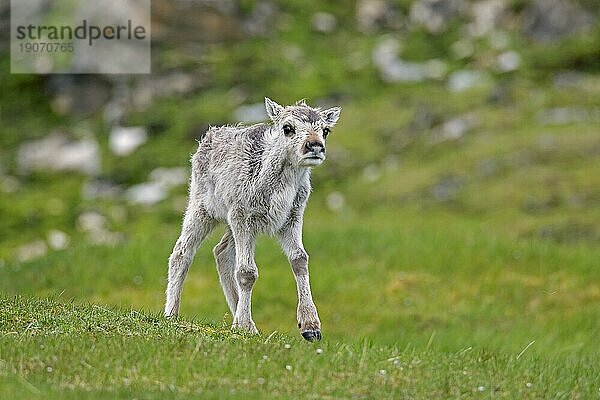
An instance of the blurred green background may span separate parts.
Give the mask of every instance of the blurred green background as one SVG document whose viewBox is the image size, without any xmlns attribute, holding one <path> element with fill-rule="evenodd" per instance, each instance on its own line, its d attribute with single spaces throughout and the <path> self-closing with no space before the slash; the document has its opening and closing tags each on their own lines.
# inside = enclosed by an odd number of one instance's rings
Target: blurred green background
<svg viewBox="0 0 600 400">
<path fill-rule="evenodd" d="M 427 345 L 455 351 L 476 344 L 518 352 L 535 339 L 533 350 L 548 353 L 598 353 L 594 340 L 600 333 L 600 3 L 594 0 L 493 0 L 229 1 L 156 1 L 152 3 L 152 75 L 10 75 L 7 34 L 0 45 L 0 291 L 8 295 L 25 294 L 159 311 L 162 306 L 168 256 L 178 234 L 186 198 L 189 158 L 208 125 L 265 120 L 262 101 L 265 95 L 285 105 L 305 97 L 311 105 L 342 105 L 342 118 L 328 141 L 328 161 L 313 172 L 314 191 L 305 216 L 305 245 L 311 257 L 312 286 L 326 338 L 344 340 L 367 336 L 377 343 Z M 260 330 L 296 333 L 294 278 L 275 241 L 264 237 L 258 244 L 257 255 L 260 277 L 254 292 L 254 318 Z M 217 231 L 201 246 L 184 287 L 182 314 L 211 323 L 230 322 L 210 251 L 220 236 Z M 0 30 L 8 33 L 8 1 L 0 4 Z"/>
</svg>

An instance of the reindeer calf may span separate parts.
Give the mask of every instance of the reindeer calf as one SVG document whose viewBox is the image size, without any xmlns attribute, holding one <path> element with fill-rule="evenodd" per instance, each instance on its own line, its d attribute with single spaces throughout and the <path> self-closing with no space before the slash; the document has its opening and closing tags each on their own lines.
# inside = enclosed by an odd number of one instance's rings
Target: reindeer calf
<svg viewBox="0 0 600 400">
<path fill-rule="evenodd" d="M 258 270 L 254 260 L 255 241 L 258 234 L 266 233 L 277 236 L 289 261 L 296 280 L 298 296 L 297 321 L 302 335 L 308 342 L 321 339 L 320 322 L 310 289 L 308 270 L 308 256 L 302 244 L 303 213 L 311 190 L 310 179 L 311 167 L 320 165 L 325 159 L 325 142 L 330 130 L 337 122 L 341 111 L 339 107 L 322 110 L 308 106 L 304 100 L 286 108 L 265 97 L 266 110 L 273 124 L 259 124 L 247 127 L 212 127 L 200 141 L 198 149 L 191 160 L 192 166 L 188 203 L 180 235 L 169 258 L 168 283 L 166 293 L 165 316 L 170 317 L 178 314 L 183 283 L 197 248 L 218 223 L 223 222 L 227 225 L 225 234 L 213 250 L 220 281 L 229 307 L 233 315 L 233 327 L 253 333 L 258 333 L 251 315 L 251 295 L 253 286 L 258 276 Z"/>
</svg>

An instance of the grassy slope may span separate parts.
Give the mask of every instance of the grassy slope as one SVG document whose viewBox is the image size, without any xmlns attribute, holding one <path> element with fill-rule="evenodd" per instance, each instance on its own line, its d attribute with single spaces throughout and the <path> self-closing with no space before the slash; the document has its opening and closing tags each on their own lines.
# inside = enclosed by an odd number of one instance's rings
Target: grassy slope
<svg viewBox="0 0 600 400">
<path fill-rule="evenodd" d="M 419 220 L 408 214 L 390 214 L 384 211 L 375 216 L 362 218 L 360 226 L 335 218 L 326 222 L 309 222 L 306 231 L 306 246 L 311 252 L 313 290 L 320 311 L 325 333 L 330 338 L 348 340 L 368 336 L 381 343 L 423 345 L 435 334 L 435 346 L 452 351 L 473 345 L 516 351 L 535 339 L 537 349 L 553 354 L 565 352 L 584 354 L 597 351 L 593 340 L 598 334 L 596 318 L 599 312 L 599 272 L 595 266 L 599 250 L 588 246 L 559 247 L 540 241 L 516 241 L 488 232 L 489 226 L 476 221 L 466 221 L 441 213 Z M 169 238 L 177 234 L 175 226 L 145 239 L 147 221 L 131 234 L 131 240 L 115 249 L 82 245 L 18 267 L 16 263 L 5 266 L 0 273 L 3 291 L 10 293 L 47 294 L 112 304 L 125 304 L 159 310 L 163 300 L 165 256 L 169 251 Z M 295 334 L 295 290 L 292 276 L 286 261 L 272 241 L 264 240 L 259 244 L 257 260 L 261 274 L 254 293 L 254 317 L 264 333 L 276 330 Z M 223 320 L 227 308 L 214 270 L 210 247 L 219 235 L 214 235 L 210 243 L 201 248 L 184 290 L 183 314 L 214 322 Z"/>
<path fill-rule="evenodd" d="M 345 103 L 345 117 L 331 138 L 331 159 L 325 167 L 315 171 L 315 190 L 306 215 L 305 244 L 311 255 L 314 291 L 327 334 L 339 339 L 369 335 L 384 343 L 424 343 L 434 331 L 441 346 L 452 350 L 478 342 L 515 351 L 534 339 L 544 351 L 591 350 L 591 340 L 598 332 L 599 273 L 594 263 L 598 258 L 598 209 L 600 167 L 595 151 L 600 144 L 594 124 L 539 126 L 528 102 L 528 83 L 521 82 L 513 88 L 514 103 L 507 107 L 487 106 L 484 92 L 443 96 L 436 84 L 407 89 L 402 95 L 384 92 L 366 102 Z M 178 232 L 186 188 L 180 187 L 170 199 L 151 209 L 129 206 L 121 201 L 80 201 L 81 177 L 65 175 L 59 178 L 32 175 L 18 192 L 0 197 L 5 227 L 0 254 L 6 261 L 0 268 L 0 289 L 6 293 L 55 294 L 112 304 L 161 309 L 166 259 Z M 257 261 L 261 274 L 255 292 L 255 313 L 260 329 L 294 332 L 295 289 L 291 273 L 275 242 L 266 239 L 259 242 Z M 201 247 L 184 290 L 183 313 L 220 322 L 226 310 L 209 250 L 219 238 L 216 233 Z M 451 103 L 451 116 L 475 110 L 481 122 L 460 141 L 430 145 L 427 130 L 413 138 L 405 129 L 413 109 L 426 100 L 432 109 L 444 110 Z M 148 158 L 156 157 L 155 165 L 169 165 L 161 159 L 177 153 L 171 164 L 186 165 L 192 139 L 168 140 L 185 135 L 186 129 L 177 124 L 122 162 L 107 154 L 108 176 L 117 176 L 123 171 L 144 177 Z M 76 229 L 76 215 L 91 208 L 108 216 L 110 229 L 124 232 L 126 241 L 115 248 L 91 245 Z M 71 248 L 22 264 L 11 258 L 15 246 L 39 237 L 56 226 L 72 234 Z M 174 121 L 190 120 L 206 99 L 196 97 L 180 101 L 187 105 L 174 110 L 170 101 L 148 112 L 148 117 L 160 119 L 163 112 L 170 113 Z M 453 197 L 439 202 L 429 195 L 436 182 L 450 175 L 462 183 Z M 593 80 L 579 96 L 580 107 L 598 107 L 598 83 Z M 346 206 L 341 214 L 327 210 L 325 198 L 334 189 L 346 197 Z M 551 88 L 544 90 L 545 106 L 572 105 L 572 94 L 560 95 Z M 374 181 L 364 178 L 363 168 L 374 165 L 381 175 Z M 491 159 L 498 167 L 485 177 L 477 169 Z M 363 128 L 363 115 L 382 123 Z M 393 112 L 399 102 L 404 100 L 406 112 Z M 391 167 L 385 162 L 391 155 L 399 165 Z M 400 139 L 409 141 L 399 149 L 393 148 Z M 391 138 L 385 136 L 386 129 L 395 129 Z M 554 144 L 549 147 L 539 144 L 548 140 Z M 9 234 L 19 228 L 20 235 Z M 547 229 L 549 237 L 539 235 Z"/>
<path fill-rule="evenodd" d="M 2 337 L 2 366 L 8 395 L 62 390 L 61 396 L 79 397 L 80 390 L 113 391 L 128 397 L 148 397 L 160 389 L 186 394 L 199 388 L 215 395 L 231 389 L 236 381 L 258 398 L 265 388 L 293 399 L 306 392 L 345 398 L 356 394 L 376 398 L 392 393 L 424 397 L 479 396 L 479 385 L 510 397 L 589 397 L 598 390 L 596 366 L 600 286 L 598 238 L 598 190 L 597 125 L 582 123 L 543 127 L 535 119 L 535 108 L 576 105 L 589 109 L 598 108 L 598 83 L 592 80 L 576 101 L 550 88 L 542 89 L 544 103 L 535 107 L 529 105 L 528 83 L 518 82 L 513 88 L 514 103 L 505 107 L 487 106 L 483 92 L 444 96 L 435 84 L 406 89 L 404 94 L 389 92 L 345 104 L 345 116 L 330 142 L 331 157 L 326 167 L 315 171 L 315 191 L 306 215 L 305 244 L 311 255 L 313 290 L 328 342 L 321 344 L 330 358 L 316 358 L 313 348 L 301 343 L 295 328 L 295 288 L 288 265 L 274 241 L 260 240 L 256 255 L 260 271 L 253 304 L 255 321 L 265 335 L 275 330 L 293 336 L 294 350 L 285 353 L 280 344 L 262 345 L 260 340 L 207 339 L 207 354 L 198 365 L 187 362 L 199 340 L 160 322 L 168 334 L 155 331 L 147 337 L 153 343 L 146 358 L 140 338 L 101 334 L 93 337 L 79 334 L 54 337 L 51 347 L 40 348 L 46 337 L 10 334 Z M 51 295 L 77 301 L 158 310 L 162 305 L 166 259 L 178 232 L 185 188 L 178 188 L 170 199 L 151 209 L 129 206 L 121 201 L 81 201 L 81 177 L 35 175 L 22 179 L 19 191 L 1 196 L 2 230 L 0 290 L 6 294 Z M 185 165 L 194 142 L 187 135 L 196 113 L 208 99 L 196 97 L 178 101 L 177 111 L 169 101 L 137 117 L 139 121 L 171 115 L 176 123 L 123 162 L 106 153 L 107 177 L 124 183 L 144 180 L 149 165 Z M 184 289 L 183 315 L 212 323 L 229 321 L 209 250 L 219 238 L 215 233 L 200 250 Z M 412 136 L 407 127 L 416 108 L 425 101 L 444 118 L 475 110 L 481 122 L 460 141 L 430 145 L 427 131 Z M 77 230 L 76 215 L 91 208 L 108 216 L 110 229 L 124 232 L 126 240 L 115 248 L 93 245 Z M 70 248 L 21 264 L 14 259 L 14 247 L 43 236 L 56 226 L 72 235 Z M 432 187 L 450 175 L 462 183 L 453 196 L 443 202 L 431 198 Z M 336 190 L 347 198 L 342 214 L 326 209 L 326 196 Z M 264 353 L 277 360 L 264 385 L 257 384 L 263 370 L 256 366 Z M 490 175 L 480 176 L 479 166 L 491 158 L 499 166 Z M 88 365 L 99 359 L 109 367 L 99 372 L 79 362 L 84 353 Z M 171 342 L 182 343 L 176 358 L 163 356 Z M 399 354 L 405 371 L 397 371 L 385 360 Z M 362 171 L 372 165 L 381 173 L 373 182 Z M 515 355 L 534 340 L 525 360 L 516 361 Z M 60 367 L 54 375 L 43 371 L 48 359 Z M 361 337 L 373 342 L 362 361 Z M 34 363 L 33 372 L 8 373 Z M 364 127 L 364 115 L 382 123 Z M 136 322 L 131 329 L 145 331 L 145 324 Z M 378 375 L 379 368 L 389 370 L 385 378 Z M 85 315 L 95 309 L 74 308 Z M 292 374 L 284 369 L 285 362 L 294 367 Z M 302 376 L 302 364 L 311 371 Z"/>
<path fill-rule="evenodd" d="M 597 264 L 598 194 L 597 125 L 580 123 L 557 126 L 539 126 L 527 101 L 527 83 L 519 83 L 513 88 L 516 106 L 487 108 L 484 93 L 451 95 L 452 110 L 446 116 L 476 110 L 480 124 L 460 141 L 431 146 L 426 131 L 415 137 L 405 130 L 416 107 L 427 99 L 433 109 L 444 110 L 446 99 L 433 84 L 399 94 L 382 92 L 381 96 L 345 104 L 346 117 L 331 138 L 331 158 L 326 167 L 315 171 L 315 191 L 306 215 L 305 244 L 311 255 L 313 289 L 327 341 L 321 345 L 330 358 L 317 358 L 311 346 L 301 343 L 295 328 L 295 289 L 289 267 L 274 241 L 260 240 L 256 255 L 261 275 L 255 290 L 254 315 L 260 330 L 266 334 L 276 330 L 292 336 L 293 351 L 285 352 L 280 341 L 263 346 L 263 339 L 231 340 L 225 332 L 202 339 L 202 363 L 188 363 L 200 338 L 164 322 L 144 339 L 114 334 L 71 334 L 50 338 L 28 333 L 3 335 L 1 359 L 7 394 L 23 395 L 63 390 L 60 396 L 78 397 L 84 389 L 108 397 L 107 390 L 125 397 L 149 397 L 158 390 L 187 394 L 200 388 L 209 397 L 231 391 L 234 381 L 258 398 L 264 390 L 292 398 L 313 393 L 335 397 L 401 395 L 425 397 L 479 396 L 478 387 L 509 397 L 589 397 L 598 390 L 596 366 L 600 288 Z M 162 305 L 166 259 L 178 231 L 185 188 L 177 189 L 171 198 L 152 209 L 134 208 L 120 201 L 80 201 L 81 177 L 34 175 L 23 181 L 19 191 L 0 198 L 4 214 L 0 290 L 6 294 L 51 295 L 64 299 L 159 310 Z M 109 177 L 127 182 L 145 178 L 147 165 L 185 165 L 194 142 L 185 135 L 204 99 L 188 98 L 177 112 L 167 102 L 148 112 L 149 118 L 175 112 L 173 120 L 189 120 L 154 138 L 134 156 L 122 162 L 106 154 Z M 184 289 L 183 315 L 214 323 L 229 320 L 209 249 L 219 240 L 216 232 L 200 250 Z M 78 213 L 93 208 L 109 217 L 110 229 L 124 232 L 126 240 L 115 248 L 91 245 L 75 224 Z M 72 234 L 70 248 L 24 264 L 12 256 L 15 246 L 40 237 L 56 226 Z M 432 187 L 450 175 L 462 182 L 454 196 L 444 202 L 431 199 Z M 341 214 L 326 209 L 326 196 L 334 190 L 344 194 L 347 204 Z M 573 98 L 560 96 L 550 88 L 544 90 L 544 107 L 573 105 Z M 500 166 L 490 175 L 481 177 L 477 167 L 490 158 Z M 584 93 L 576 104 L 591 109 L 598 106 L 598 97 Z M 278 362 L 269 369 L 257 367 L 264 353 Z M 373 181 L 364 177 L 364 168 L 374 165 L 381 174 Z M 164 356 L 172 342 L 181 343 L 176 357 Z M 398 355 L 404 366 L 402 372 L 385 360 Z M 383 121 L 365 129 L 361 115 Z M 137 319 L 131 329 L 144 332 L 151 327 Z M 514 357 L 533 340 L 534 344 L 518 362 Z M 98 308 L 76 308 L 76 314 L 88 315 Z M 405 101 L 407 112 L 394 112 L 397 103 Z M 362 337 L 375 344 L 365 349 L 363 363 Z M 92 314 L 114 327 L 114 318 Z M 597 82 L 585 89 L 597 94 Z M 552 228 L 548 237 L 539 235 L 547 227 Z M 48 362 L 57 373 L 44 372 Z M 109 366 L 95 370 L 98 360 Z M 384 378 L 378 375 L 380 368 L 389 371 Z M 49 314 L 37 311 L 37 318 L 44 319 Z M 547 137 L 557 145 L 545 147 Z M 19 324 L 6 330 L 19 332 Z M 386 138 L 386 128 L 396 133 Z M 386 161 L 391 155 L 398 165 Z M 125 318 L 143 318 L 134 313 Z"/>
<path fill-rule="evenodd" d="M 185 397 L 199 389 L 208 397 L 220 397 L 236 386 L 260 399 L 267 392 L 290 397 L 384 397 L 392 394 L 423 398 L 502 395 L 510 398 L 591 397 L 599 392 L 596 337 L 600 334 L 600 272 L 597 267 L 600 238 L 600 138 L 596 112 L 600 106 L 600 80 L 597 62 L 584 64 L 590 73 L 572 87 L 555 87 L 550 76 L 558 70 L 580 68 L 582 59 L 596 59 L 598 41 L 584 38 L 555 47 L 532 48 L 511 36 L 511 45 L 523 55 L 523 66 L 518 73 L 492 76 L 505 95 L 498 103 L 490 100 L 494 85 L 460 93 L 448 93 L 441 82 L 387 86 L 367 60 L 380 35 L 359 35 L 354 32 L 354 7 L 326 5 L 340 17 L 339 31 L 326 36 L 309 32 L 306 1 L 290 3 L 276 35 L 227 46 L 210 46 L 201 61 L 213 69 L 211 85 L 190 96 L 158 100 L 151 108 L 131 114 L 125 124 L 161 127 L 131 157 L 119 158 L 107 151 L 107 129 L 99 114 L 90 118 L 56 116 L 44 91 L 43 77 L 0 75 L 0 85 L 9 95 L 1 97 L 0 171 L 18 177 L 18 191 L 0 195 L 0 279 L 2 331 L 0 346 L 1 399 L 61 391 L 60 396 L 78 398 L 91 389 L 100 397 L 150 397 L 160 390 Z M 306 215 L 305 244 L 311 255 L 312 285 L 324 328 L 323 354 L 317 357 L 314 346 L 302 342 L 295 328 L 295 288 L 288 265 L 274 241 L 260 240 L 257 253 L 260 274 L 252 309 L 263 338 L 244 338 L 204 325 L 230 321 L 209 250 L 219 236 L 215 233 L 200 250 L 184 289 L 182 324 L 169 323 L 156 316 L 162 305 L 167 256 L 178 232 L 186 188 L 177 188 L 169 199 L 150 209 L 129 205 L 121 200 L 82 201 L 81 186 L 86 178 L 73 174 L 19 176 L 14 155 L 19 142 L 43 136 L 56 127 L 71 132 L 92 130 L 103 150 L 103 177 L 126 186 L 146 180 L 149 171 L 158 166 L 186 166 L 200 126 L 229 121 L 231 87 L 250 93 L 246 102 L 260 101 L 264 93 L 284 103 L 303 97 L 340 99 L 345 111 L 328 144 L 329 162 L 314 173 L 315 190 Z M 401 34 L 404 58 L 418 60 L 437 58 L 446 59 L 451 70 L 486 64 L 495 53 L 481 40 L 472 59 L 455 60 L 449 46 L 460 36 L 458 29 L 436 38 L 417 30 Z M 107 215 L 110 230 L 122 232 L 126 240 L 115 247 L 93 245 L 77 226 L 77 217 L 88 209 Z M 58 228 L 72 236 L 69 248 L 23 264 L 15 259 L 15 249 Z M 423 109 L 436 126 L 453 117 L 473 113 L 475 124 L 460 140 L 434 143 L 435 127 L 413 127 Z M 597 119 L 556 125 L 541 125 L 537 112 L 554 107 L 576 107 Z M 346 207 L 339 214 L 326 208 L 326 197 L 335 190 L 346 198 Z M 458 182 L 447 200 L 436 200 L 431 194 L 440 182 Z M 356 56 L 366 59 L 364 68 L 354 71 L 347 67 Z M 113 306 L 150 310 L 150 314 L 104 309 Z M 276 330 L 290 336 L 276 336 L 264 345 L 265 336 Z M 69 306 L 34 299 L 50 296 Z M 0 68 L 7 70 L 7 57 L 0 57 Z M 518 361 L 515 356 L 535 341 Z M 292 48 L 299 58 L 286 58 Z M 27 295 L 15 303 L 11 295 Z M 165 356 L 172 346 L 177 354 Z"/>
<path fill-rule="evenodd" d="M 422 347 L 377 346 L 365 341 L 351 345 L 326 341 L 318 344 L 308 344 L 300 339 L 277 335 L 270 337 L 247 337 L 230 333 L 225 329 L 198 324 L 189 320 L 167 321 L 152 314 L 133 310 L 111 309 L 96 305 L 62 304 L 52 300 L 1 297 L 0 305 L 0 398 L 107 398 L 149 398 L 153 397 L 188 398 L 193 395 L 209 398 L 243 397 L 248 398 L 376 398 L 401 397 L 434 398 L 491 396 L 505 398 L 587 398 L 597 395 L 600 371 L 595 358 L 566 355 L 552 357 L 536 355 L 534 350 L 520 354 L 502 354 L 471 346 L 455 352 L 440 352 Z"/>
</svg>

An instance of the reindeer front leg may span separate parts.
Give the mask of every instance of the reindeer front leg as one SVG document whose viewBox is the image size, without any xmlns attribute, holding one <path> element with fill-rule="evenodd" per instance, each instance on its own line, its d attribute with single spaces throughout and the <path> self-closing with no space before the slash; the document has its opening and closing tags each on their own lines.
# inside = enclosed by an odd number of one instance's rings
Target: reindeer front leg
<svg viewBox="0 0 600 400">
<path fill-rule="evenodd" d="M 254 260 L 255 240 L 255 235 L 249 230 L 247 226 L 236 221 L 230 221 L 229 224 L 234 238 L 236 258 L 235 263 L 235 276 L 238 287 L 238 293 L 239 297 L 233 320 L 232 328 L 241 329 L 256 335 L 258 331 L 252 318 L 251 311 L 251 299 L 253 286 L 258 277 L 258 270 Z"/>
<path fill-rule="evenodd" d="M 317 341 L 321 339 L 321 326 L 316 307 L 313 301 L 309 282 L 308 263 L 308 255 L 304 249 L 302 242 L 302 214 L 292 212 L 292 216 L 288 222 L 279 233 L 280 240 L 282 248 L 289 261 L 297 283 L 298 301 L 297 315 L 298 325 L 302 335 L 307 341 Z"/>
</svg>

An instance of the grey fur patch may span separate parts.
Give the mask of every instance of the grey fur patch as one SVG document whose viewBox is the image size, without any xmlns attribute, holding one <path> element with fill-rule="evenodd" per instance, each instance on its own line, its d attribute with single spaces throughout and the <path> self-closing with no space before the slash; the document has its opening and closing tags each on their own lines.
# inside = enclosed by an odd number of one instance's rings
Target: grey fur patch
<svg viewBox="0 0 600 400">
<path fill-rule="evenodd" d="M 246 136 L 247 140 L 246 142 L 248 147 L 247 152 L 253 156 L 249 161 L 248 165 L 249 167 L 249 176 L 254 178 L 260 169 L 260 165 L 265 149 L 264 136 L 270 126 L 266 124 L 259 124 L 248 127 L 241 132 L 241 134 Z"/>
<path fill-rule="evenodd" d="M 252 141 L 261 140 L 264 138 L 264 135 L 266 131 L 270 128 L 270 125 L 266 124 L 257 124 L 248 127 L 242 130 L 241 133 L 247 135 L 247 138 Z"/>
<path fill-rule="evenodd" d="M 322 120 L 321 114 L 315 109 L 309 107 L 303 106 L 305 107 L 289 107 L 289 110 L 293 117 L 312 124 L 321 120 Z"/>
<path fill-rule="evenodd" d="M 291 260 L 290 259 L 290 263 L 293 271 L 295 275 L 304 275 L 308 274 L 308 256 L 304 253 L 295 258 Z"/>
</svg>

